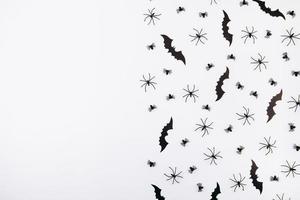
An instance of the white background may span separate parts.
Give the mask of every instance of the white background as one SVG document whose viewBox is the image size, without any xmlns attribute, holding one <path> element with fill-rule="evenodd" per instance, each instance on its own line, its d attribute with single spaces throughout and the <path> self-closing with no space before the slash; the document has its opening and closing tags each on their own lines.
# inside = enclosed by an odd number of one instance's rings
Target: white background
<svg viewBox="0 0 300 200">
<path fill-rule="evenodd" d="M 50 200 L 154 199 L 152 184 L 160 186 L 166 199 L 208 199 L 218 181 L 222 192 L 218 199 L 272 199 L 277 194 L 283 193 L 295 200 L 299 199 L 300 178 L 285 178 L 280 166 L 287 160 L 300 162 L 299 155 L 292 147 L 294 143 L 300 143 L 299 132 L 289 133 L 287 123 L 292 122 L 299 124 L 299 113 L 288 109 L 287 100 L 300 94 L 299 79 L 291 76 L 290 71 L 300 69 L 298 56 L 300 41 L 294 46 L 285 47 L 279 36 L 292 27 L 299 34 L 299 16 L 294 19 L 273 18 L 262 12 L 253 1 L 248 7 L 240 7 L 238 1 L 223 1 L 211 6 L 209 0 L 197 1 L 139 1 L 63 0 L 41 1 L 34 0 L 18 1 L 0 0 L 0 198 L 6 200 Z M 162 32 L 173 38 L 176 48 L 183 51 L 187 60 L 186 66 L 172 58 L 162 46 Z M 167 138 L 170 144 L 163 153 L 159 153 L 158 138 L 162 128 L 172 115 L 174 122 L 174 129 Z M 266 125 L 266 110 L 269 100 L 283 88 L 283 99 L 276 108 L 277 115 Z M 253 187 L 249 178 L 251 158 L 259 165 L 258 176 L 264 183 L 264 191 L 262 195 Z M 215 85 L 220 75 L 224 73 L 226 65 L 230 68 L 230 77 L 222 88 L 227 92 L 220 101 L 215 102 Z M 168 172 L 168 166 L 176 166 L 183 171 L 184 178 L 178 186 L 166 181 L 163 173 Z M 200 91 L 197 103 L 184 103 L 182 89 L 188 84 L 195 84 Z M 194 131 L 196 123 L 207 117 L 215 123 L 210 135 L 203 138 Z M 223 158 L 216 167 L 204 161 L 203 152 L 214 146 L 222 152 Z M 232 21 L 229 25 L 234 37 L 232 46 L 222 37 L 221 26 L 223 15 L 225 9 Z M 242 112 L 242 106 L 249 107 L 255 114 L 255 122 L 250 126 L 242 126 L 235 113 Z M 257 149 L 265 136 L 277 139 L 277 147 L 273 154 L 267 156 Z M 208 34 L 208 41 L 203 45 L 194 46 L 188 35 L 193 33 L 193 28 L 203 28 Z M 229 179 L 235 172 L 247 177 L 245 191 L 233 192 Z M 254 46 L 250 41 L 245 46 L 240 38 L 245 26 L 256 27 L 258 40 Z M 149 73 L 156 76 L 157 88 L 146 93 L 140 87 L 141 76 Z M 257 53 L 264 54 L 269 62 L 267 70 L 253 71 L 250 56 L 257 57 Z M 156 26 L 148 26 L 143 20 L 145 11 L 154 7 L 162 15 Z M 299 10 L 299 3 L 295 0 L 288 3 L 272 0 L 272 8 L 280 8 L 284 13 L 288 10 Z M 198 165 L 198 171 L 193 175 L 186 173 L 189 165 Z M 181 139 L 188 137 L 191 142 L 184 150 L 179 144 Z M 229 123 L 234 125 L 234 133 L 226 134 L 223 130 Z M 164 97 L 169 93 L 174 93 L 177 99 L 173 102 L 167 102 Z M 146 166 L 147 159 L 155 160 L 158 167 L 151 169 Z M 234 85 L 239 80 L 245 85 L 244 91 L 238 92 Z M 159 108 L 154 112 L 149 114 L 146 107 L 150 104 L 156 104 Z M 162 68 L 172 68 L 173 74 L 168 77 L 162 74 Z M 280 183 L 269 182 L 269 177 L 275 174 L 280 176 Z M 292 59 L 285 63 L 280 57 L 286 50 Z M 144 47 L 154 41 L 157 47 L 154 51 L 150 52 Z M 208 73 L 205 69 L 205 64 L 212 62 L 217 66 Z M 228 61 L 225 57 L 232 52 L 237 56 L 236 62 Z M 209 113 L 202 110 L 201 105 L 209 103 L 213 110 Z M 234 153 L 239 145 L 247 147 L 242 155 Z M 264 38 L 266 28 L 272 30 L 273 36 L 268 40 Z M 278 86 L 272 87 L 267 84 L 270 77 L 278 81 Z M 202 19 L 197 16 L 199 11 L 208 11 L 208 18 Z M 250 90 L 257 90 L 259 94 L 258 100 L 249 96 Z M 198 182 L 204 183 L 204 191 L 198 194 L 196 186 Z M 176 10 L 177 6 L 184 6 L 187 12 L 177 15 Z"/>
</svg>

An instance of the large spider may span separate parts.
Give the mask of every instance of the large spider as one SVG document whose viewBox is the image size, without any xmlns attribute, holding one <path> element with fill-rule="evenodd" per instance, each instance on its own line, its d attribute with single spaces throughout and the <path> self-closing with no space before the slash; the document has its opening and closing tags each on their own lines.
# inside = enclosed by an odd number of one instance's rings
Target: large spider
<svg viewBox="0 0 300 200">
<path fill-rule="evenodd" d="M 280 200 L 284 200 L 284 192 L 281 196 L 281 198 L 277 193 L 276 195 L 277 199 Z M 291 199 L 290 197 L 289 200 Z M 276 199 L 271 199 L 274 200 Z"/>
<path fill-rule="evenodd" d="M 139 80 L 144 83 L 140 86 L 143 87 L 144 87 L 146 93 L 147 90 L 147 87 L 150 86 L 151 86 L 155 89 L 156 89 L 154 85 L 158 83 L 152 81 L 155 77 L 156 76 L 151 77 L 150 73 L 148 73 L 148 78 L 147 80 L 143 74 L 143 80 Z"/>
<path fill-rule="evenodd" d="M 247 184 L 242 183 L 245 179 L 245 177 L 242 177 L 240 173 L 239 174 L 239 178 L 237 179 L 233 173 L 233 179 L 230 178 L 230 179 L 234 184 L 234 185 L 230 187 L 233 188 L 234 188 L 234 192 L 235 192 L 237 188 L 242 188 L 243 192 L 244 190 L 244 186 Z"/>
<path fill-rule="evenodd" d="M 249 114 L 250 111 L 249 108 L 247 108 L 243 107 L 245 111 L 246 112 L 241 114 L 237 113 L 236 113 L 240 118 L 237 120 L 244 120 L 243 125 L 245 125 L 246 121 L 250 126 L 250 122 L 249 119 L 252 119 L 254 121 L 253 115 L 255 114 Z"/>
<path fill-rule="evenodd" d="M 258 32 L 254 30 L 254 28 L 253 26 L 251 32 L 246 25 L 246 30 L 242 30 L 242 32 L 243 32 L 246 34 L 241 37 L 242 39 L 245 38 L 244 41 L 245 44 L 248 38 L 252 38 L 254 44 L 256 42 L 254 41 L 258 38 L 255 36 L 255 33 Z"/>
<path fill-rule="evenodd" d="M 203 130 L 204 134 L 203 132 L 202 137 L 207 134 L 208 136 L 209 132 L 208 129 L 214 129 L 210 126 L 214 123 L 212 121 L 210 124 L 206 124 L 207 120 L 207 118 L 203 121 L 202 117 L 201 119 L 201 124 L 196 124 L 198 127 L 194 130 L 197 131 L 199 129 L 201 129 L 201 133 Z"/>
<path fill-rule="evenodd" d="M 202 34 L 203 29 L 201 27 L 201 29 L 199 32 L 198 30 L 194 28 L 195 29 L 192 29 L 196 31 L 195 35 L 188 35 L 193 38 L 191 41 L 192 42 L 196 40 L 196 44 L 194 45 L 197 45 L 199 41 L 203 44 L 204 44 L 204 41 L 203 43 L 202 38 L 208 40 L 206 36 L 204 36 L 208 34 L 203 32 Z"/>
<path fill-rule="evenodd" d="M 292 43 L 291 42 L 295 45 L 295 43 L 294 39 L 300 39 L 298 36 L 300 35 L 300 33 L 296 34 L 292 32 L 293 30 L 293 28 L 291 28 L 289 32 L 286 28 L 287 35 L 282 35 L 280 36 L 285 38 L 282 40 L 282 44 L 285 40 L 288 40 L 287 46 L 288 46 Z"/>
<path fill-rule="evenodd" d="M 288 108 L 291 109 L 295 108 L 294 112 L 295 111 L 296 112 L 298 107 L 300 106 L 300 95 L 298 95 L 298 99 L 297 100 L 293 97 L 290 97 L 293 99 L 287 102 L 290 103 L 295 104 L 292 106 Z"/>
<path fill-rule="evenodd" d="M 144 19 L 145 22 L 148 18 L 149 20 L 148 25 L 150 25 L 152 21 L 153 25 L 155 25 L 155 19 L 160 20 L 158 17 L 162 14 L 157 14 L 154 12 L 155 8 L 152 9 L 150 9 L 152 10 L 148 9 L 148 13 L 144 14 L 146 17 Z"/>
<path fill-rule="evenodd" d="M 200 90 L 196 89 L 195 90 L 195 85 L 193 85 L 193 89 L 191 91 L 188 84 L 187 87 L 187 89 L 182 89 L 188 94 L 186 94 L 182 97 L 186 99 L 185 100 L 186 103 L 188 98 L 193 98 L 194 100 L 195 103 L 196 101 L 196 96 L 198 99 L 198 95 L 194 94 L 198 91 Z"/>
<path fill-rule="evenodd" d="M 168 178 L 167 181 L 172 180 L 172 184 L 174 184 L 174 182 L 179 183 L 176 179 L 179 178 L 183 178 L 183 177 L 179 175 L 183 172 L 182 171 L 178 173 L 176 172 L 177 170 L 176 166 L 175 169 L 173 169 L 170 167 L 168 168 L 170 168 L 172 173 L 169 174 L 171 175 L 163 174 Z"/>
<path fill-rule="evenodd" d="M 268 138 L 268 141 L 264 136 L 264 139 L 266 143 L 260 143 L 258 144 L 263 145 L 258 149 L 260 150 L 264 148 L 267 150 L 266 154 L 264 155 L 268 155 L 270 152 L 273 153 L 273 149 L 271 148 L 276 148 L 275 143 L 276 143 L 276 139 L 271 145 L 271 137 Z"/>
<path fill-rule="evenodd" d="M 261 66 L 263 65 L 265 69 L 267 68 L 266 65 L 267 62 L 268 64 L 268 61 L 263 61 L 265 60 L 265 56 L 262 56 L 262 55 L 258 53 L 259 57 L 260 58 L 255 59 L 252 57 L 250 58 L 254 61 L 250 63 L 252 64 L 256 64 L 256 67 L 254 69 L 255 71 L 258 67 L 260 72 L 261 70 Z"/>
<path fill-rule="evenodd" d="M 291 173 L 294 178 L 295 174 L 298 175 L 300 175 L 297 171 L 296 167 L 297 168 L 299 165 L 300 167 L 300 164 L 296 164 L 296 162 L 295 160 L 291 166 L 290 163 L 287 161 L 286 160 L 287 165 L 280 165 L 283 167 L 288 168 L 284 171 L 282 171 L 280 172 L 287 173 L 286 177 L 288 177 L 290 173 Z"/>
<path fill-rule="evenodd" d="M 216 166 L 217 165 L 216 161 L 218 158 L 222 158 L 224 157 L 220 156 L 220 151 L 216 153 L 215 152 L 215 147 L 213 147 L 213 149 L 208 148 L 209 152 L 210 150 L 210 155 L 209 155 L 205 153 L 203 154 L 208 158 L 203 159 L 206 160 L 207 160 L 211 159 L 210 166 L 213 162 Z"/>
</svg>

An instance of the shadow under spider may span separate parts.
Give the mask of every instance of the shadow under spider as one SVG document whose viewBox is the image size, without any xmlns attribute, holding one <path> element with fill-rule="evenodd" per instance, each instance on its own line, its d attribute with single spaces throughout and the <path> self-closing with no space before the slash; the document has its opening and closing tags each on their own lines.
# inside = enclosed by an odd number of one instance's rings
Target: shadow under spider
<svg viewBox="0 0 300 200">
<path fill-rule="evenodd" d="M 202 134 L 202 137 L 209 134 L 208 128 L 209 129 L 214 129 L 210 126 L 214 123 L 212 121 L 211 123 L 207 125 L 206 123 L 208 118 L 207 118 L 203 121 L 202 117 L 201 119 L 201 123 L 203 124 L 196 124 L 198 127 L 194 130 L 196 131 L 200 129 L 202 130 L 200 131 L 205 133 Z"/>
<path fill-rule="evenodd" d="M 188 98 L 193 98 L 194 100 L 194 102 L 196 102 L 196 98 L 198 98 L 198 95 L 194 94 L 200 90 L 196 89 L 198 90 L 195 89 L 195 85 L 193 85 L 193 89 L 191 91 L 188 84 L 187 86 L 187 89 L 182 89 L 188 94 L 186 94 L 182 97 L 186 99 L 185 100 L 186 103 Z"/>
<path fill-rule="evenodd" d="M 273 153 L 273 149 L 271 148 L 276 148 L 275 144 L 276 142 L 276 140 L 274 140 L 274 141 L 271 145 L 271 137 L 268 138 L 268 141 L 264 136 L 264 139 L 266 143 L 260 143 L 258 144 L 263 145 L 258 149 L 261 150 L 264 148 L 268 151 L 267 152 L 265 155 L 268 155 L 270 152 Z"/>
<path fill-rule="evenodd" d="M 236 113 L 240 118 L 237 120 L 244 120 L 243 124 L 244 126 L 246 122 L 250 125 L 251 125 L 249 119 L 252 119 L 254 121 L 253 115 L 255 114 L 249 114 L 250 111 L 248 107 L 248 109 L 243 106 L 243 107 L 245 111 L 246 112 L 241 114 L 237 113 Z"/>
<path fill-rule="evenodd" d="M 206 148 L 210 151 L 210 155 L 209 155 L 205 153 L 204 154 L 207 158 L 203 160 L 207 160 L 211 159 L 210 166 L 213 162 L 216 166 L 217 165 L 216 160 L 219 158 L 224 158 L 221 156 L 220 155 L 221 152 L 220 151 L 216 153 L 215 152 L 215 147 L 212 148 L 214 149 Z"/>
<path fill-rule="evenodd" d="M 170 175 L 164 174 L 168 179 L 167 180 L 167 181 L 172 180 L 172 184 L 174 184 L 174 182 L 178 183 L 180 182 L 175 179 L 179 178 L 183 178 L 183 177 L 179 175 L 183 172 L 182 171 L 178 173 L 177 174 L 177 170 L 176 166 L 175 169 L 174 169 L 170 167 L 169 168 L 171 171 Z"/>
</svg>

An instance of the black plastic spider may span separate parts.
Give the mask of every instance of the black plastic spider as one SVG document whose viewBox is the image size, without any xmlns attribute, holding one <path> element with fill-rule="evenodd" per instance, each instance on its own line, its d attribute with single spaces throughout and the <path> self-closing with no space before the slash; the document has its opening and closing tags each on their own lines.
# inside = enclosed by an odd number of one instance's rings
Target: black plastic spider
<svg viewBox="0 0 300 200">
<path fill-rule="evenodd" d="M 280 165 L 283 167 L 288 168 L 284 171 L 282 171 L 280 172 L 287 173 L 286 177 L 288 177 L 290 174 L 291 173 L 294 178 L 295 174 L 298 175 L 300 175 L 297 171 L 297 169 L 296 169 L 299 165 L 300 167 L 300 164 L 296 164 L 296 162 L 295 160 L 291 166 L 290 163 L 287 161 L 286 160 L 287 165 Z"/>
<path fill-rule="evenodd" d="M 198 192 L 202 192 L 204 188 L 202 184 L 203 183 L 197 183 Z"/>
<path fill-rule="evenodd" d="M 246 186 L 246 184 L 242 183 L 245 179 L 245 177 L 242 177 L 240 173 L 239 174 L 239 178 L 237 179 L 233 173 L 233 179 L 230 178 L 230 179 L 234 184 L 234 185 L 230 187 L 233 188 L 234 188 L 234 192 L 235 192 L 237 188 L 242 188 L 243 192 L 244 190 L 244 186 Z"/>
<path fill-rule="evenodd" d="M 263 145 L 258 149 L 261 150 L 262 150 L 264 147 L 267 151 L 265 155 L 268 155 L 270 152 L 273 153 L 273 149 L 271 148 L 276 148 L 275 144 L 276 142 L 276 140 L 274 140 L 274 141 L 271 145 L 271 137 L 268 138 L 268 141 L 264 136 L 264 139 L 266 143 L 260 143 L 258 144 Z"/>
<path fill-rule="evenodd" d="M 287 52 L 284 52 L 282 55 L 282 59 L 286 60 L 284 61 L 289 61 L 290 59 Z"/>
<path fill-rule="evenodd" d="M 296 14 L 294 10 L 291 10 L 287 12 L 287 15 L 290 15 L 293 19 L 296 15 Z"/>
<path fill-rule="evenodd" d="M 250 63 L 252 64 L 256 64 L 256 67 L 254 69 L 255 71 L 258 67 L 260 71 L 261 73 L 261 68 L 262 64 L 265 68 L 266 70 L 267 66 L 266 68 L 266 63 L 268 63 L 268 61 L 263 61 L 265 60 L 265 56 L 262 56 L 262 55 L 258 53 L 259 57 L 260 58 L 255 59 L 252 57 L 250 58 L 254 61 Z"/>
<path fill-rule="evenodd" d="M 270 30 L 266 30 L 266 33 L 265 38 L 270 38 L 272 36 L 272 32 Z"/>
<path fill-rule="evenodd" d="M 139 80 L 144 83 L 140 86 L 143 87 L 144 87 L 146 93 L 147 89 L 147 86 L 151 86 L 155 89 L 156 89 L 154 85 L 158 83 L 152 81 L 155 77 L 154 75 L 152 78 L 149 72 L 148 76 L 149 76 L 147 80 L 143 74 L 143 80 Z"/>
<path fill-rule="evenodd" d="M 183 178 L 183 177 L 179 175 L 183 172 L 182 171 L 178 173 L 176 172 L 177 170 L 176 166 L 175 169 L 173 169 L 170 167 L 169 167 L 172 173 L 169 174 L 171 175 L 163 174 L 168 178 L 167 181 L 172 180 L 172 184 L 174 184 L 174 182 L 179 183 L 176 179 L 179 178 Z"/>
<path fill-rule="evenodd" d="M 300 35 L 300 33 L 296 34 L 292 32 L 293 30 L 293 28 L 291 28 L 289 32 L 286 28 L 286 32 L 289 34 L 285 35 L 282 35 L 280 36 L 285 38 L 282 40 L 282 44 L 285 40 L 288 40 L 287 46 L 288 46 L 292 43 L 291 42 L 295 45 L 295 43 L 294 39 L 300 39 L 298 36 Z"/>
<path fill-rule="evenodd" d="M 255 114 L 249 114 L 250 111 L 248 107 L 248 109 L 244 107 L 243 107 L 245 111 L 246 112 L 242 114 L 236 113 L 240 118 L 237 120 L 244 120 L 243 125 L 245 125 L 246 121 L 250 126 L 250 122 L 249 119 L 252 119 L 254 121 L 253 115 Z"/>
<path fill-rule="evenodd" d="M 276 195 L 277 199 L 280 200 L 284 200 L 284 192 L 281 197 L 277 194 Z M 291 198 L 288 199 L 291 200 Z M 276 199 L 271 199 L 274 200 Z"/>
<path fill-rule="evenodd" d="M 205 110 L 210 111 L 211 109 L 211 108 L 207 103 L 206 105 L 202 105 L 202 109 Z"/>
<path fill-rule="evenodd" d="M 207 158 L 203 160 L 207 160 L 211 159 L 210 166 L 213 162 L 216 166 L 217 165 L 216 161 L 218 158 L 222 158 L 224 157 L 220 156 L 220 151 L 216 153 L 215 152 L 215 147 L 213 147 L 213 149 L 208 148 L 209 152 L 210 150 L 210 155 L 209 155 L 205 153 L 204 154 Z"/>
<path fill-rule="evenodd" d="M 291 109 L 295 108 L 294 112 L 295 111 L 296 112 L 298 107 L 300 106 L 300 95 L 298 95 L 298 99 L 296 100 L 293 96 L 292 98 L 291 96 L 292 100 L 287 102 L 290 103 L 295 104 L 292 106 L 288 108 Z"/>
<path fill-rule="evenodd" d="M 198 98 L 198 95 L 194 94 L 200 90 L 196 89 L 195 90 L 195 85 L 193 85 L 193 89 L 191 91 L 188 84 L 187 87 L 187 89 L 183 89 L 183 90 L 188 93 L 184 95 L 183 98 L 185 98 L 185 101 L 186 103 L 188 98 L 193 98 L 194 100 L 194 102 L 196 102 L 196 98 Z"/>
<path fill-rule="evenodd" d="M 197 167 L 195 166 L 190 166 L 188 170 L 188 171 L 191 175 L 196 169 L 197 171 Z"/>
<path fill-rule="evenodd" d="M 289 132 L 294 132 L 296 128 L 295 124 L 293 123 L 288 123 L 289 127 Z"/>
<path fill-rule="evenodd" d="M 216 66 L 212 63 L 208 63 L 206 67 L 207 72 L 208 71 L 212 68 Z"/>
<path fill-rule="evenodd" d="M 233 126 L 231 124 L 225 129 L 223 130 L 227 133 L 234 131 L 233 130 Z"/>
<path fill-rule="evenodd" d="M 254 44 L 256 42 L 254 41 L 258 38 L 255 36 L 255 33 L 258 32 L 254 30 L 254 28 L 253 26 L 251 32 L 248 28 L 247 26 L 246 29 L 247 30 L 242 30 L 242 32 L 247 33 L 245 35 L 241 37 L 242 39 L 245 38 L 244 42 L 245 44 L 248 38 L 252 38 Z"/>
<path fill-rule="evenodd" d="M 193 28 L 195 29 L 192 29 L 196 31 L 195 35 L 188 35 L 193 38 L 191 41 L 192 42 L 196 40 L 196 44 L 194 45 L 197 45 L 199 41 L 203 44 L 205 43 L 202 41 L 202 38 L 208 40 L 206 36 L 204 36 L 208 34 L 206 33 L 202 33 L 203 29 L 200 30 L 200 33 L 197 29 Z"/>
<path fill-rule="evenodd" d="M 214 123 L 212 121 L 211 123 L 207 125 L 206 122 L 207 122 L 207 118 L 203 121 L 202 117 L 201 119 L 201 123 L 203 124 L 196 124 L 198 127 L 194 130 L 197 131 L 199 129 L 201 129 L 201 132 L 205 132 L 202 134 L 202 137 L 207 134 L 208 136 L 209 132 L 208 129 L 214 129 L 210 126 Z"/>
<path fill-rule="evenodd" d="M 182 139 L 180 144 L 184 147 L 188 144 L 187 143 L 191 142 L 186 138 L 184 139 Z"/>
<path fill-rule="evenodd" d="M 186 10 L 185 9 L 185 8 L 180 6 L 176 9 L 176 11 L 178 14 Z"/>
<path fill-rule="evenodd" d="M 148 23 L 148 25 L 150 25 L 152 21 L 153 26 L 154 24 L 155 26 L 155 19 L 160 20 L 158 17 L 162 14 L 157 14 L 154 12 L 155 8 L 151 9 L 153 10 L 148 9 L 148 13 L 144 14 L 146 17 L 144 19 L 145 22 L 147 19 L 150 19 Z"/>
</svg>

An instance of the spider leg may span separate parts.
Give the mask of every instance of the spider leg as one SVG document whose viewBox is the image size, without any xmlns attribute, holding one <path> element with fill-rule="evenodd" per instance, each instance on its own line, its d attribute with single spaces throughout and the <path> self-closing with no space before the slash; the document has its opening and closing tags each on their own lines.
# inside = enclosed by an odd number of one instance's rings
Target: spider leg
<svg viewBox="0 0 300 200">
<path fill-rule="evenodd" d="M 249 36 L 245 37 L 244 44 L 245 44 L 248 38 L 248 37 Z"/>
</svg>

